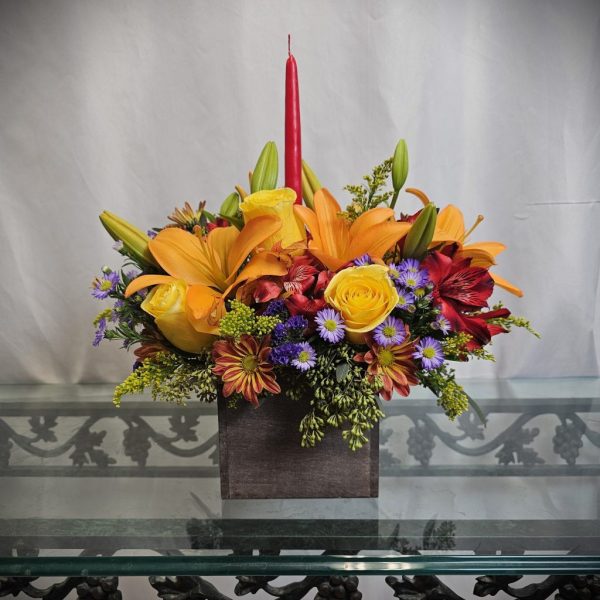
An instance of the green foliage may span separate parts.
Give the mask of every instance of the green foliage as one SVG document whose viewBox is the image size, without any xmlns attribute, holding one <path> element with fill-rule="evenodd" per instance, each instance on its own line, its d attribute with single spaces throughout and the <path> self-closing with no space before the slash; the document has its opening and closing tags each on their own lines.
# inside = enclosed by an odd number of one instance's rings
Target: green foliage
<svg viewBox="0 0 600 600">
<path fill-rule="evenodd" d="M 367 184 L 351 185 L 347 185 L 344 189 L 350 193 L 353 199 L 344 213 L 349 220 L 353 221 L 363 213 L 383 203 L 387 203 L 392 195 L 393 191 L 383 191 L 382 188 L 386 185 L 392 169 L 392 158 L 390 158 L 374 168 L 371 175 L 367 175 L 362 178 Z"/>
<path fill-rule="evenodd" d="M 369 382 L 363 365 L 354 361 L 355 350 L 349 344 L 339 344 L 324 348 L 318 355 L 315 366 L 301 376 L 292 374 L 292 379 L 282 386 L 289 397 L 298 399 L 309 384 L 311 409 L 301 422 L 300 431 L 302 436 L 301 443 L 303 447 L 313 446 L 322 440 L 327 426 L 342 428 L 342 435 L 352 450 L 356 450 L 363 446 L 368 440 L 365 434 L 384 416 L 377 401 L 381 381 Z M 302 377 L 304 385 L 293 379 Z"/>
<path fill-rule="evenodd" d="M 457 383 L 455 379 L 455 371 L 444 364 L 437 369 L 429 371 L 420 371 L 418 375 L 422 384 L 433 392 L 438 397 L 438 405 L 442 407 L 449 419 L 453 420 L 466 411 L 469 407 L 469 398 L 462 386 Z"/>
<path fill-rule="evenodd" d="M 184 358 L 174 353 L 162 352 L 144 360 L 140 366 L 136 369 L 120 384 L 115 388 L 113 402 L 116 406 L 120 406 L 122 397 L 129 394 L 138 394 L 149 388 L 153 399 L 183 404 L 194 395 L 203 402 L 211 402 L 216 399 L 217 389 L 217 379 L 212 373 L 212 366 L 209 352 L 198 355 L 193 358 Z"/>
<path fill-rule="evenodd" d="M 254 309 L 240 301 L 236 300 L 231 300 L 229 312 L 223 316 L 219 324 L 220 336 L 238 339 L 244 334 L 261 337 L 270 334 L 276 325 L 281 322 L 280 318 L 276 316 L 257 316 Z"/>
</svg>

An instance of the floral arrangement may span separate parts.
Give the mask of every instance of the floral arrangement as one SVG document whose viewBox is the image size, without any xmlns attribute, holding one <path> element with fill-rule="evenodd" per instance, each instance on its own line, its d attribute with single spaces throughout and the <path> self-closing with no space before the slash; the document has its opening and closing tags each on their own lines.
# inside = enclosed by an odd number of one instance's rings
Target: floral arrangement
<svg viewBox="0 0 600 600">
<path fill-rule="evenodd" d="M 278 165 L 276 145 L 269 141 L 250 175 L 251 194 L 238 185 L 216 214 L 207 211 L 203 202 L 195 209 L 187 203 L 169 217 L 170 223 L 144 233 L 113 213 L 105 212 L 99 217 L 126 263 L 119 272 L 105 266 L 92 284 L 92 296 L 114 303 L 95 318 L 95 346 L 103 339 L 121 340 L 125 349 L 136 345 L 134 371 L 115 390 L 114 402 L 118 405 L 124 395 L 150 388 L 154 398 L 182 403 L 193 396 L 210 403 L 220 394 L 233 404 L 246 401 L 257 407 L 263 402 L 306 402 L 307 414 L 298 425 L 303 446 L 312 446 L 322 439 L 327 426 L 338 427 L 353 450 L 367 442 L 366 432 L 384 415 L 378 397 L 389 400 L 394 392 L 407 397 L 412 386 L 420 384 L 433 391 L 450 420 L 467 410 L 471 400 L 456 380 L 450 363 L 474 358 L 494 360 L 487 347 L 494 336 L 517 326 L 531 330 L 528 321 L 514 316 L 501 303 L 487 304 L 496 284 L 520 297 L 521 291 L 491 270 L 504 244 L 468 241 L 482 217 L 467 231 L 461 211 L 452 204 L 439 210 L 423 192 L 413 188 L 405 189 L 423 204 L 414 214 L 396 213 L 395 206 L 408 174 L 407 144 L 401 139 L 392 157 L 375 168 L 362 184 L 346 186 L 351 198 L 344 211 L 306 163 L 302 162 L 302 204 L 297 203 L 294 189 L 277 187 Z"/>
</svg>

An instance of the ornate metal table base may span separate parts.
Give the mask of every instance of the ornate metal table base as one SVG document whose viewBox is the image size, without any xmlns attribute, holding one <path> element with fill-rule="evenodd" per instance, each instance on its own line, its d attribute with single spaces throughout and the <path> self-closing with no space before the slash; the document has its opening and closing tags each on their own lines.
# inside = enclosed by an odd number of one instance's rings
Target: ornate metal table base
<svg viewBox="0 0 600 600">
<path fill-rule="evenodd" d="M 483 576 L 477 578 L 473 593 L 477 597 L 495 596 L 499 591 L 519 600 L 545 600 L 554 594 L 554 600 L 595 600 L 600 597 L 600 575 L 553 575 L 540 582 L 518 587 L 512 585 L 520 580 L 522 576 Z M 271 584 L 277 577 L 263 576 L 239 576 L 235 591 L 236 597 L 250 593 L 255 594 L 261 590 L 270 595 L 285 600 L 300 600 L 315 590 L 315 600 L 337 599 L 342 600 L 362 600 L 362 594 L 358 589 L 359 579 L 354 576 L 309 576 L 300 581 L 278 586 Z M 118 588 L 118 577 L 70 577 L 45 589 L 35 587 L 32 583 L 36 578 L 0 577 L 0 597 L 23 594 L 32 598 L 41 598 L 45 600 L 63 600 L 75 589 L 79 600 L 121 600 L 122 595 Z M 212 584 L 203 578 L 195 576 L 177 577 L 150 577 L 150 584 L 163 600 L 233 600 L 223 594 Z M 404 576 L 400 579 L 389 575 L 385 581 L 394 590 L 394 597 L 404 600 L 467 600 L 452 590 L 437 577 L 432 575 L 417 576 L 413 577 Z"/>
</svg>

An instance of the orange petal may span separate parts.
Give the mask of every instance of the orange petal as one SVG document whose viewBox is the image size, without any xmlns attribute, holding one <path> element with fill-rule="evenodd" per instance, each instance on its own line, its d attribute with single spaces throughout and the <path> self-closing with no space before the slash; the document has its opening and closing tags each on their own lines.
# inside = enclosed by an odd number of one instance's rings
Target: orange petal
<svg viewBox="0 0 600 600">
<path fill-rule="evenodd" d="M 287 268 L 284 262 L 280 261 L 275 254 L 268 252 L 262 252 L 253 256 L 244 268 L 223 294 L 224 298 L 239 284 L 250 279 L 255 279 L 259 277 L 268 275 L 275 276 L 284 276 L 287 272 Z"/>
<path fill-rule="evenodd" d="M 464 247 L 463 249 L 456 253 L 456 259 L 471 258 L 471 266 L 476 267 L 488 268 L 496 264 L 494 256 L 488 252 L 482 249 L 469 247 Z"/>
<path fill-rule="evenodd" d="M 462 212 L 456 206 L 449 204 L 438 213 L 436 224 L 436 229 L 433 240 L 436 241 L 461 241 L 465 233 L 464 220 Z M 447 237 L 447 239 L 439 239 L 438 236 L 442 231 Z"/>
<path fill-rule="evenodd" d="M 506 246 L 502 243 L 498 242 L 489 241 L 487 242 L 479 242 L 467 245 L 462 248 L 463 252 L 474 250 L 482 250 L 486 252 L 494 257 L 506 250 Z"/>
<path fill-rule="evenodd" d="M 523 297 L 523 293 L 521 289 L 515 286 L 509 282 L 505 279 L 494 273 L 489 272 L 496 284 L 511 293 L 519 297 Z"/>
<path fill-rule="evenodd" d="M 227 266 L 228 278 L 231 279 L 247 257 L 265 240 L 276 232 L 281 228 L 281 222 L 279 218 L 265 215 L 253 219 L 243 227 L 239 235 L 232 246 L 227 259 Z"/>
<path fill-rule="evenodd" d="M 329 192 L 325 187 L 315 192 L 313 200 L 321 237 L 320 249 L 333 256 L 341 256 L 348 245 L 349 241 L 349 235 L 348 226 L 343 218 L 339 216 L 341 209 L 335 198 Z"/>
<path fill-rule="evenodd" d="M 228 257 L 235 242 L 240 235 L 240 231 L 233 225 L 228 227 L 218 227 L 209 232 L 206 238 L 206 242 L 210 251 L 217 257 L 218 265 L 222 274 L 226 277 L 229 275 L 228 266 Z"/>
<path fill-rule="evenodd" d="M 200 241 L 195 235 L 178 228 L 165 228 L 149 243 L 150 251 L 165 271 L 176 278 L 185 280 L 189 284 L 197 284 L 214 285 L 214 278 L 206 254 L 201 245 Z"/>
<path fill-rule="evenodd" d="M 382 257 L 388 249 L 407 234 L 411 227 L 411 223 L 401 222 L 386 222 L 363 232 L 360 238 L 352 241 L 351 252 L 352 256 L 347 258 L 352 259 L 367 253 L 374 257 Z"/>
<path fill-rule="evenodd" d="M 218 334 L 219 329 L 218 326 L 220 319 L 225 313 L 224 303 L 222 294 L 209 287 L 202 285 L 193 285 L 188 288 L 186 300 L 186 311 L 187 317 L 191 325 L 196 331 L 204 333 Z"/>
<path fill-rule="evenodd" d="M 338 270 L 343 266 L 349 262 L 347 260 L 332 256 L 323 251 L 319 248 L 312 247 L 312 241 L 309 245 L 309 252 L 329 269 L 329 270 L 334 272 Z"/>
<path fill-rule="evenodd" d="M 379 207 L 367 211 L 358 217 L 352 224 L 350 228 L 350 234 L 351 238 L 360 238 L 363 233 L 370 228 L 390 220 L 394 218 L 394 210 L 390 208 Z"/>
<path fill-rule="evenodd" d="M 295 205 L 293 208 L 296 215 L 308 228 L 317 247 L 322 247 L 322 242 L 318 220 L 315 212 L 307 207 L 300 205 Z"/>
<path fill-rule="evenodd" d="M 129 283 L 125 291 L 125 297 L 129 297 L 140 290 L 150 286 L 162 284 L 170 283 L 176 279 L 167 275 L 141 275 Z"/>
<path fill-rule="evenodd" d="M 210 334 L 197 332 L 192 326 L 188 320 L 184 312 L 164 314 L 156 318 L 155 322 L 158 328 L 165 337 L 174 345 L 185 352 L 198 353 L 214 342 L 215 336 Z"/>
</svg>

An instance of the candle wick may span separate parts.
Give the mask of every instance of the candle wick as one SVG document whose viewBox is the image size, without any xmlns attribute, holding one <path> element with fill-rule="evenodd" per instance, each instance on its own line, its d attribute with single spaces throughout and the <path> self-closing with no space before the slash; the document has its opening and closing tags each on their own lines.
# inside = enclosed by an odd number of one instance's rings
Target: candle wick
<svg viewBox="0 0 600 600">
<path fill-rule="evenodd" d="M 291 34 L 288 34 L 288 55 L 291 55 Z"/>
</svg>

